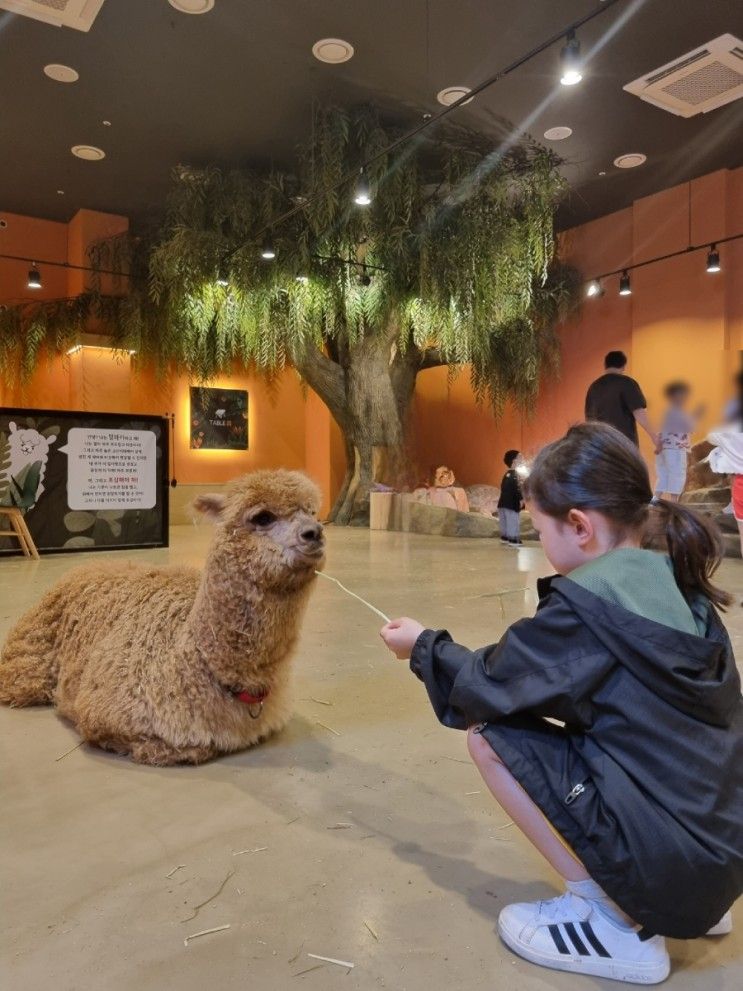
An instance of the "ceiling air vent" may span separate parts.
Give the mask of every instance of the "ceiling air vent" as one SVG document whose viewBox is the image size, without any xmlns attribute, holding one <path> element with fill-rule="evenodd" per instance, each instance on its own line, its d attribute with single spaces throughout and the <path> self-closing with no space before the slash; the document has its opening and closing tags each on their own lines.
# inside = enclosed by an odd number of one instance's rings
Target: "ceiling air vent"
<svg viewBox="0 0 743 991">
<path fill-rule="evenodd" d="M 662 109 L 683 117 L 690 117 L 716 109 L 743 96 L 743 42 L 730 34 L 726 34 L 624 86 L 625 90 Z"/>
<path fill-rule="evenodd" d="M 64 26 L 87 32 L 91 27 L 103 4 L 104 0 L 0 0 L 0 8 L 15 14 L 26 16 L 59 27 Z"/>
</svg>

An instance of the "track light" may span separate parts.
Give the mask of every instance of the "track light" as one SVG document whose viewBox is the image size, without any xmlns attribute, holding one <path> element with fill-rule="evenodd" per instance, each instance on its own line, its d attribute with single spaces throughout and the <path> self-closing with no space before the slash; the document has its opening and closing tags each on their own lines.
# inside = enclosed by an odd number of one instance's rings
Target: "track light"
<svg viewBox="0 0 743 991">
<path fill-rule="evenodd" d="M 261 250 L 261 257 L 265 260 L 273 260 L 276 256 L 276 252 L 274 247 L 271 241 L 267 239 L 264 243 Z"/>
<path fill-rule="evenodd" d="M 626 296 L 632 294 L 630 276 L 626 269 L 620 277 L 619 286 L 619 295 Z"/>
<path fill-rule="evenodd" d="M 29 271 L 27 284 L 28 288 L 35 289 L 42 289 L 42 281 L 40 273 L 34 261 L 32 267 Z"/>
<path fill-rule="evenodd" d="M 360 176 L 354 191 L 354 202 L 360 206 L 367 206 L 371 204 L 372 200 L 370 187 L 363 167 L 360 171 Z"/>
<path fill-rule="evenodd" d="M 224 264 L 220 264 L 216 281 L 219 286 L 226 287 L 229 285 L 229 279 L 227 273 L 226 268 Z"/>
<path fill-rule="evenodd" d="M 601 292 L 601 286 L 598 280 L 594 279 L 587 284 L 585 292 L 587 297 L 593 297 L 599 295 Z"/>
<path fill-rule="evenodd" d="M 568 33 L 566 43 L 560 54 L 561 70 L 561 76 L 560 81 L 563 86 L 570 86 L 578 84 L 583 79 L 582 70 L 582 62 L 580 54 L 580 43 L 575 35 L 575 31 L 572 30 Z"/>
<path fill-rule="evenodd" d="M 718 273 L 721 269 L 719 253 L 715 244 L 712 244 L 708 252 L 707 257 L 706 271 L 709 273 Z"/>
</svg>

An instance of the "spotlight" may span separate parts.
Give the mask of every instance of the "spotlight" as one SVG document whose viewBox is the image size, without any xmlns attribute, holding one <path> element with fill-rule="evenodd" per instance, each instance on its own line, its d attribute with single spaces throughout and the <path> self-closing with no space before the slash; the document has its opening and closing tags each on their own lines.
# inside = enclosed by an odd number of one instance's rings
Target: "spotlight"
<svg viewBox="0 0 743 991">
<path fill-rule="evenodd" d="M 36 262 L 32 263 L 33 267 L 29 271 L 27 284 L 28 288 L 35 289 L 42 289 L 42 281 L 40 273 L 36 266 Z"/>
<path fill-rule="evenodd" d="M 229 285 L 229 279 L 227 273 L 226 268 L 224 264 L 220 264 L 216 281 L 219 286 L 226 287 Z"/>
<path fill-rule="evenodd" d="M 630 277 L 627 271 L 625 270 L 620 277 L 619 286 L 619 295 L 626 296 L 632 294 Z"/>
<path fill-rule="evenodd" d="M 261 257 L 265 260 L 272 260 L 276 257 L 276 253 L 275 249 L 270 240 L 266 240 L 263 245 L 261 251 Z"/>
<path fill-rule="evenodd" d="M 587 284 L 585 292 L 587 297 L 593 297 L 599 295 L 601 292 L 601 286 L 599 281 L 594 279 Z"/>
<path fill-rule="evenodd" d="M 363 168 L 360 171 L 360 176 L 354 191 L 354 202 L 360 206 L 367 206 L 371 204 L 372 200 L 369 184 Z"/>
<path fill-rule="evenodd" d="M 721 269 L 719 252 L 715 244 L 712 244 L 708 252 L 707 257 L 706 271 L 709 273 L 718 273 Z"/>
<path fill-rule="evenodd" d="M 561 76 L 560 81 L 563 86 L 570 86 L 578 84 L 582 79 L 582 62 L 580 54 L 580 43 L 576 37 L 575 32 L 572 30 L 568 33 L 566 43 L 560 54 L 561 70 Z"/>
</svg>

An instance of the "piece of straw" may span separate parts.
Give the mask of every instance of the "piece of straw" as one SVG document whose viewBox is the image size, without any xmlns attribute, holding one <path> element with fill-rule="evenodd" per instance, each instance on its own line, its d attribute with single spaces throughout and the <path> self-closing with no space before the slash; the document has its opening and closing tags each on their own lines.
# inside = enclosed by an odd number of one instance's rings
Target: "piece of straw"
<svg viewBox="0 0 743 991">
<path fill-rule="evenodd" d="M 184 940 L 184 945 L 187 946 L 190 940 L 206 935 L 226 930 L 231 928 L 230 924 L 220 926 L 208 929 L 187 936 Z"/>
<path fill-rule="evenodd" d="M 314 959 L 350 969 L 354 968 L 355 964 L 350 962 L 318 955 L 312 953 L 308 953 L 307 956 Z"/>
<path fill-rule="evenodd" d="M 183 869 L 187 866 L 181 864 L 173 868 L 169 873 L 164 876 L 169 880 L 179 869 Z"/>
<path fill-rule="evenodd" d="M 379 941 L 379 937 L 376 932 L 368 922 L 364 921 L 364 925 L 376 941 Z"/>
<path fill-rule="evenodd" d="M 231 870 L 226 876 L 215 893 L 204 901 L 196 906 L 193 911 L 192 915 L 181 921 L 186 922 L 196 917 L 201 908 L 202 908 L 220 895 L 228 880 L 234 875 L 235 871 Z"/>
<path fill-rule="evenodd" d="M 334 735 L 340 737 L 341 733 L 324 723 L 316 720 L 316 724 L 327 730 Z"/>
<path fill-rule="evenodd" d="M 85 741 L 82 740 L 72 748 L 55 758 L 55 762 L 59 761 L 81 747 L 82 747 Z"/>
<path fill-rule="evenodd" d="M 342 590 L 352 597 L 358 600 L 387 623 L 390 623 L 390 618 L 380 610 L 374 606 L 369 602 L 350 590 L 337 579 L 329 575 L 322 572 L 316 571 L 316 575 L 336 584 Z"/>
</svg>

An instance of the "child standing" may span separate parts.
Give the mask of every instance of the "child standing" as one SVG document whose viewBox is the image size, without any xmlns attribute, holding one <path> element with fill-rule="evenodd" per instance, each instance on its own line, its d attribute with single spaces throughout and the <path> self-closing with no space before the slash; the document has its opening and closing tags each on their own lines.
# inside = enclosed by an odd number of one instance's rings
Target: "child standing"
<svg viewBox="0 0 743 991">
<path fill-rule="evenodd" d="M 506 452 L 503 460 L 508 469 L 502 478 L 500 495 L 497 507 L 501 543 L 518 548 L 522 543 L 520 536 L 520 523 L 519 514 L 523 506 L 523 499 L 518 475 L 514 465 L 519 456 L 519 451 L 512 449 Z"/>
<path fill-rule="evenodd" d="M 656 473 L 657 477 L 655 499 L 666 497 L 670 501 L 678 501 L 686 483 L 688 456 L 691 449 L 691 437 L 701 414 L 701 409 L 694 414 L 690 413 L 686 408 L 690 393 L 690 386 L 684 381 L 675 381 L 666 386 L 664 393 L 668 403 L 658 437 L 658 447 L 656 451 Z"/>
<path fill-rule="evenodd" d="M 408 617 L 390 622 L 380 631 L 386 645 L 424 681 L 434 710 L 444 725 L 468 731 L 469 752 L 497 802 L 565 881 L 566 893 L 549 901 L 508 905 L 500 914 L 499 931 L 504 942 L 520 956 L 545 967 L 646 984 L 662 982 L 671 969 L 664 937 L 692 938 L 731 930 L 728 909 L 743 890 L 743 699 L 730 641 L 716 609 L 730 601 L 710 580 L 720 557 L 719 535 L 691 511 L 666 500 L 650 511 L 651 490 L 647 470 L 636 448 L 612 427 L 596 423 L 579 425 L 539 454 L 523 490 L 548 561 L 562 575 L 542 582 L 536 616 L 516 622 L 496 645 L 471 651 L 453 642 L 447 631 L 426 629 Z M 652 540 L 662 539 L 666 553 L 645 549 Z"/>
</svg>

